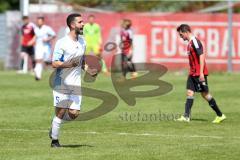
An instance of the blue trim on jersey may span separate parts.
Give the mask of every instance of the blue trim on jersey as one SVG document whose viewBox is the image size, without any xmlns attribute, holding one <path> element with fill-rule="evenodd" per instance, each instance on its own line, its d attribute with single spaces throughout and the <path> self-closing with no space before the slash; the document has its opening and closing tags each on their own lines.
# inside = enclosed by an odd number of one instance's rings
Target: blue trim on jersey
<svg viewBox="0 0 240 160">
<path fill-rule="evenodd" d="M 57 68 L 56 71 L 56 75 L 54 81 L 54 87 L 61 86 L 62 82 L 62 77 L 61 76 L 62 72 L 62 68 Z M 64 62 L 64 54 L 61 54 L 61 57 L 59 57 L 54 61 L 59 61 Z"/>
<path fill-rule="evenodd" d="M 59 61 L 64 62 L 64 57 L 63 53 L 61 57 L 60 57 Z"/>
<path fill-rule="evenodd" d="M 54 87 L 60 86 L 62 82 L 61 73 L 62 69 L 61 68 L 57 68 L 56 71 L 56 75 L 54 81 Z"/>
</svg>

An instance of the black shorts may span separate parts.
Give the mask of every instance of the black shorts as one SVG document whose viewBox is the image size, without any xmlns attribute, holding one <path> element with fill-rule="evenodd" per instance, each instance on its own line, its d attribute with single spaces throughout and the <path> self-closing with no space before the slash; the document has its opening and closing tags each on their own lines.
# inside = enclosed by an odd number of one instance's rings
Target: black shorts
<svg viewBox="0 0 240 160">
<path fill-rule="evenodd" d="M 21 52 L 24 52 L 28 54 L 29 56 L 33 56 L 34 54 L 34 47 L 32 46 L 21 46 Z"/>
<path fill-rule="evenodd" d="M 204 82 L 200 82 L 199 80 L 199 76 L 191 76 L 189 75 L 187 80 L 187 84 L 186 89 L 191 90 L 195 92 L 208 92 L 209 90 L 208 85 L 207 76 L 203 76 L 205 77 L 205 81 Z"/>
</svg>

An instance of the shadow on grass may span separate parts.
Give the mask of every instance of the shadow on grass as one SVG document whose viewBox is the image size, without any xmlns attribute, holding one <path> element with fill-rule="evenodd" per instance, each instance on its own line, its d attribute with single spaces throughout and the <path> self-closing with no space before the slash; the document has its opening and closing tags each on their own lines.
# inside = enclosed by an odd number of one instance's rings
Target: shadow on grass
<svg viewBox="0 0 240 160">
<path fill-rule="evenodd" d="M 87 147 L 93 147 L 95 146 L 85 144 L 79 145 L 81 144 L 70 144 L 68 145 L 61 145 L 61 147 L 66 148 L 74 148 Z"/>
<path fill-rule="evenodd" d="M 194 119 L 191 119 L 191 121 L 205 121 L 205 122 L 209 120 L 206 119 L 196 118 L 192 118 Z"/>
</svg>

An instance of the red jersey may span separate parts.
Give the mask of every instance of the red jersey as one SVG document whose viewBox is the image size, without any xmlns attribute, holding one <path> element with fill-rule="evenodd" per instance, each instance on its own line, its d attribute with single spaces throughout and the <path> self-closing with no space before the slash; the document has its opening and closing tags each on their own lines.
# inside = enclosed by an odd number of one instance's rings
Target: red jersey
<svg viewBox="0 0 240 160">
<path fill-rule="evenodd" d="M 187 49 L 187 50 L 189 61 L 190 68 L 189 75 L 194 76 L 200 76 L 200 55 L 203 54 L 203 47 L 201 43 L 197 38 L 193 37 L 192 37 L 188 44 Z M 208 71 L 205 60 L 204 61 L 204 66 L 203 73 L 204 75 L 208 75 Z"/>
<path fill-rule="evenodd" d="M 132 46 L 133 34 L 132 30 L 130 29 L 122 29 L 120 34 L 121 40 L 121 48 L 122 54 L 128 55 L 130 52 Z"/>
<path fill-rule="evenodd" d="M 21 29 L 22 33 L 22 46 L 28 46 L 28 42 L 33 38 L 35 34 L 34 31 L 34 24 L 30 23 L 23 25 Z"/>
</svg>

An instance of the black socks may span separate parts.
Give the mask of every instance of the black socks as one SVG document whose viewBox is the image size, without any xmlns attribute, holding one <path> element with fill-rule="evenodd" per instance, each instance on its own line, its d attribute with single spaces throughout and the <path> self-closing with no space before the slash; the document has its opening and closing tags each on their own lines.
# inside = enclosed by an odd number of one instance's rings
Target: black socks
<svg viewBox="0 0 240 160">
<path fill-rule="evenodd" d="M 190 118 L 191 109 L 193 104 L 194 98 L 195 97 L 189 97 L 186 99 L 185 108 L 185 112 L 184 116 Z"/>
<path fill-rule="evenodd" d="M 216 112 L 217 116 L 220 116 L 221 118 L 222 114 L 222 113 L 218 107 L 214 98 L 211 98 L 208 102 L 211 108 Z"/>
</svg>

